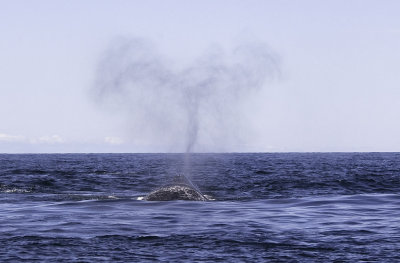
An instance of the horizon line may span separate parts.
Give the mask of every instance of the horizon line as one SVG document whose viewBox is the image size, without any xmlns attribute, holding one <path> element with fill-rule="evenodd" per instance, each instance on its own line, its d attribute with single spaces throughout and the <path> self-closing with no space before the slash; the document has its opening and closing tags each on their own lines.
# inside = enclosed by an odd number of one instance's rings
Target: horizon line
<svg viewBox="0 0 400 263">
<path fill-rule="evenodd" d="M 190 153 L 182 152 L 0 152 L 0 155 L 5 155 L 32 154 L 30 155 L 37 154 L 264 154 L 283 153 L 281 154 L 290 153 L 400 153 L 400 151 L 245 151 L 241 152 L 237 151 L 233 151 L 231 152 L 188 152 Z"/>
</svg>

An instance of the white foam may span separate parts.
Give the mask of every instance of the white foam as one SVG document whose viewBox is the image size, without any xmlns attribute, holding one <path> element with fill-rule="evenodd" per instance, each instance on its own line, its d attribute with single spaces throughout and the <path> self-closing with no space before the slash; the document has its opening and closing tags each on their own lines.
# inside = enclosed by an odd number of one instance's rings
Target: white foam
<svg viewBox="0 0 400 263">
<path fill-rule="evenodd" d="M 11 188 L 7 188 L 5 189 L 1 189 L 0 188 L 1 192 L 8 193 L 28 193 L 32 191 L 25 189 Z"/>
</svg>

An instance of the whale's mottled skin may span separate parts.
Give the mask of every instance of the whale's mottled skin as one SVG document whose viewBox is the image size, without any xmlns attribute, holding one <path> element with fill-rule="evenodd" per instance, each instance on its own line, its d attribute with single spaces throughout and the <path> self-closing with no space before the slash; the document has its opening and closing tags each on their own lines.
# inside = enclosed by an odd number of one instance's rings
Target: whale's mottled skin
<svg viewBox="0 0 400 263">
<path fill-rule="evenodd" d="M 168 201 L 179 200 L 202 201 L 207 201 L 208 199 L 183 175 L 180 175 L 175 178 L 176 183 L 175 183 L 161 187 L 150 193 L 146 196 L 145 200 L 150 201 Z"/>
</svg>

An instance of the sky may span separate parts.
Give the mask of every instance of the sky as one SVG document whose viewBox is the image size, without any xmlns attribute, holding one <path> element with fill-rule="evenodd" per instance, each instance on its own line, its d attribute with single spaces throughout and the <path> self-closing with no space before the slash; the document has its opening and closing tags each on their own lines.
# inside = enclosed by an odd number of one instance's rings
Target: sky
<svg viewBox="0 0 400 263">
<path fill-rule="evenodd" d="M 192 151 L 205 152 L 275 152 L 400 151 L 400 1 L 358 0 L 250 1 L 220 0 L 187 1 L 181 0 L 117 1 L 44 1 L 0 0 L 0 153 L 137 152 L 185 152 L 185 121 L 180 114 L 164 120 L 169 126 L 161 126 L 148 116 L 153 109 L 164 110 L 161 105 L 173 105 L 181 102 L 173 99 L 167 104 L 157 92 L 151 93 L 154 108 L 138 108 L 134 95 L 125 96 L 121 93 L 113 103 L 102 103 L 93 93 L 98 89 L 99 65 L 108 62 L 103 58 L 112 52 L 112 43 L 140 39 L 151 46 L 156 60 L 166 61 L 164 69 L 193 65 L 212 49 L 228 55 L 240 43 L 254 43 L 267 47 L 276 64 L 276 72 L 260 84 L 261 88 L 238 99 L 228 93 L 202 99 L 201 103 L 206 104 L 212 99 L 218 102 L 219 113 L 201 107 L 198 137 Z M 116 63 L 122 67 L 125 59 L 122 55 Z M 116 94 L 105 94 L 103 100 Z M 169 111 L 165 109 L 163 116 L 168 116 Z M 223 121 L 217 126 L 216 118 Z M 227 98 L 225 105 L 221 104 Z"/>
</svg>

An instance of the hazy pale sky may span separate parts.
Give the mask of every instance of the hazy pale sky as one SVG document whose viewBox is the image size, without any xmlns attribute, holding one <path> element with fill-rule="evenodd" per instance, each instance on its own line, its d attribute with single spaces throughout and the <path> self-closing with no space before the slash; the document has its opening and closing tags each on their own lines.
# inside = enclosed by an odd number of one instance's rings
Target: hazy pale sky
<svg viewBox="0 0 400 263">
<path fill-rule="evenodd" d="M 279 59 L 279 76 L 264 83 L 263 89 L 243 102 L 240 109 L 240 124 L 228 126 L 218 134 L 232 134 L 230 130 L 235 128 L 235 135 L 222 145 L 217 142 L 194 147 L 200 151 L 400 151 L 400 1 L 379 0 L 285 1 L 216 1 L 212 0 L 196 1 L 99 1 L 22 1 L 0 0 L 0 152 L 153 152 L 184 151 L 180 146 L 173 147 L 162 138 L 150 137 L 140 133 L 140 127 L 130 119 L 131 111 L 100 104 L 93 99 L 91 91 L 95 82 L 98 64 L 111 42 L 119 38 L 141 38 L 153 43 L 159 53 L 175 63 L 189 63 L 214 46 L 227 49 L 242 41 L 265 42 Z M 179 146 L 180 138 L 174 138 Z"/>
</svg>

